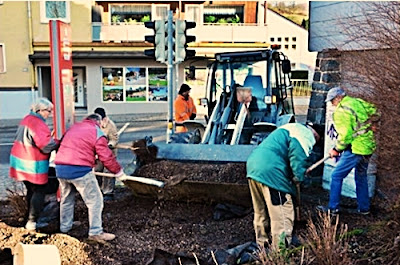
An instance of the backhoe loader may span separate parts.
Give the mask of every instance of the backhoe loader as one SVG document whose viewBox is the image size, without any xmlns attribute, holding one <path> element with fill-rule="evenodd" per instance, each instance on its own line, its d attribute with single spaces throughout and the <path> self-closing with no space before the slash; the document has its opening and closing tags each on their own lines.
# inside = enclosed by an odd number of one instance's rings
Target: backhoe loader
<svg viewBox="0 0 400 265">
<path fill-rule="evenodd" d="M 200 100 L 208 107 L 207 125 L 203 126 L 194 121 L 185 121 L 184 125 L 190 130 L 194 130 L 193 135 L 198 138 L 197 144 L 192 138 L 191 143 L 153 143 L 147 138 L 147 145 L 157 149 L 156 156 L 157 160 L 169 160 L 199 163 L 211 163 L 215 164 L 234 163 L 245 163 L 248 157 L 257 145 L 275 129 L 284 124 L 295 121 L 291 82 L 290 77 L 290 62 L 286 56 L 277 49 L 266 49 L 254 51 L 220 53 L 216 54 L 214 62 L 209 65 L 206 86 L 206 97 Z M 182 183 L 173 187 L 170 191 L 163 190 L 163 196 L 180 199 L 223 201 L 248 205 L 250 196 L 247 185 L 232 183 L 224 183 L 217 181 L 194 181 L 187 179 Z M 146 195 L 150 192 L 154 195 L 161 194 L 153 187 L 135 187 L 136 183 L 129 186 L 138 194 Z M 136 154 L 137 159 L 136 164 L 139 168 L 143 163 L 140 152 Z"/>
</svg>

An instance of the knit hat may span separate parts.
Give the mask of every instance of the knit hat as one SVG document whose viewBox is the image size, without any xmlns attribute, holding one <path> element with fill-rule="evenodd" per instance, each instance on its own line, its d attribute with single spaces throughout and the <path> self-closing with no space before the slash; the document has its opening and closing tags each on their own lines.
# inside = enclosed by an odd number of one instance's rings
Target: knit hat
<svg viewBox="0 0 400 265">
<path fill-rule="evenodd" d="M 315 124 L 309 121 L 308 120 L 305 124 L 305 125 L 310 127 L 316 131 L 320 137 L 321 138 L 323 138 L 325 133 L 325 126 L 320 124 Z"/>
<path fill-rule="evenodd" d="M 190 86 L 186 84 L 182 84 L 178 93 L 181 95 L 185 92 L 189 91 L 191 90 Z"/>
<path fill-rule="evenodd" d="M 346 95 L 345 91 L 341 88 L 339 87 L 335 87 L 331 89 L 330 89 L 327 95 L 325 102 L 328 102 L 332 100 L 338 96 L 342 96 Z"/>
<path fill-rule="evenodd" d="M 95 113 L 99 114 L 102 118 L 103 120 L 106 116 L 106 113 L 104 109 L 100 107 L 99 107 L 95 109 L 94 112 Z"/>
</svg>

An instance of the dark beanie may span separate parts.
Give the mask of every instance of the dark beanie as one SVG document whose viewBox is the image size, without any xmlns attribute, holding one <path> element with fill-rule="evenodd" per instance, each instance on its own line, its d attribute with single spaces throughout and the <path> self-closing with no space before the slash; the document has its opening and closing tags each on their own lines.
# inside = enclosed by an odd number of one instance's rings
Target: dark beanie
<svg viewBox="0 0 400 265">
<path fill-rule="evenodd" d="M 189 91 L 191 90 L 190 86 L 186 84 L 182 84 L 178 93 L 181 95 L 185 92 Z"/>
<path fill-rule="evenodd" d="M 325 133 L 325 126 L 320 124 L 315 124 L 311 122 L 307 121 L 306 124 L 308 126 L 309 126 L 315 130 L 321 138 L 323 138 Z"/>
<path fill-rule="evenodd" d="M 104 109 L 100 107 L 99 107 L 95 109 L 94 112 L 95 113 L 99 114 L 102 118 L 103 120 L 106 116 L 106 114 Z"/>
</svg>

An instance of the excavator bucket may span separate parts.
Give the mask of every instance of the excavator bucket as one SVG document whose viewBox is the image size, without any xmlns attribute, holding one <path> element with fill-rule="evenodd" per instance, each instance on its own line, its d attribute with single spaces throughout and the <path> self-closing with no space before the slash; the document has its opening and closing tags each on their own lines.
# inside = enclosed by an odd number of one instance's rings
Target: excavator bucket
<svg viewBox="0 0 400 265">
<path fill-rule="evenodd" d="M 198 144 L 187 144 L 173 143 L 169 144 L 165 143 L 154 143 L 158 150 L 156 157 L 158 159 L 163 159 L 181 161 L 192 161 L 196 162 L 200 161 L 207 162 L 219 163 L 234 162 L 240 162 L 245 163 L 250 153 L 258 146 L 254 145 L 220 145 Z"/>
</svg>

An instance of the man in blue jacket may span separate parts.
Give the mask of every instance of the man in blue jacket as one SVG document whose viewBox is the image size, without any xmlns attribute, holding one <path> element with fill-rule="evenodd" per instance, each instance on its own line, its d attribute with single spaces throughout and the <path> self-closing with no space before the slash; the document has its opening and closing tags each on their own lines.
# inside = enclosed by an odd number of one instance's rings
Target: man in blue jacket
<svg viewBox="0 0 400 265">
<path fill-rule="evenodd" d="M 305 125 L 297 123 L 291 123 L 282 126 L 274 131 L 252 152 L 247 161 L 247 173 L 254 211 L 254 226 L 257 243 L 262 247 L 268 240 L 268 234 L 266 230 L 269 213 L 272 241 L 272 246 L 278 248 L 281 243 L 288 244 L 292 243 L 292 234 L 295 215 L 292 196 L 296 196 L 296 183 L 303 181 L 308 164 L 308 158 L 311 151 L 316 142 L 321 138 L 312 124 Z"/>
</svg>

